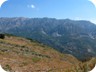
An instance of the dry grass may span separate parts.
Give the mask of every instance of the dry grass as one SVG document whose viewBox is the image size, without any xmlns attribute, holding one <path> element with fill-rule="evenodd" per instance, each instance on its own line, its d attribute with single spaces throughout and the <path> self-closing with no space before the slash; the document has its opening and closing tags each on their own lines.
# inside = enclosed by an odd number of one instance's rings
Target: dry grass
<svg viewBox="0 0 96 72">
<path fill-rule="evenodd" d="M 86 72 L 87 68 L 92 68 L 94 63 L 96 60 L 94 59 L 93 59 L 89 62 L 83 63 L 77 60 L 77 59 L 70 55 L 66 54 L 62 54 L 53 49 L 49 47 L 36 42 L 31 42 L 31 41 L 24 38 L 17 37 L 11 36 L 10 37 L 6 36 L 4 40 L 0 39 L 0 62 L 4 68 L 4 69 L 9 70 L 12 72 L 14 71 L 17 72 L 15 71 L 22 72 Z M 89 65 L 88 67 L 86 66 Z"/>
</svg>

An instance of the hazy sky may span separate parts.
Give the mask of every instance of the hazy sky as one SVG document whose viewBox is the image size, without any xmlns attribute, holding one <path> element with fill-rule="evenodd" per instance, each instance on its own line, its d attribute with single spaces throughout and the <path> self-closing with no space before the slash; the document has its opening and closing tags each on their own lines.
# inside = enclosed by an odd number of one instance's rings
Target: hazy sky
<svg viewBox="0 0 96 72">
<path fill-rule="evenodd" d="M 96 9 L 95 5 L 94 5 L 88 0 L 9 0 L 4 3 L 3 4 L 0 9 L 0 17 L 33 17 L 31 18 L 38 17 L 40 18 L 45 17 L 53 18 L 62 19 L 68 18 L 73 19 L 77 19 L 90 20 L 96 23 Z"/>
</svg>

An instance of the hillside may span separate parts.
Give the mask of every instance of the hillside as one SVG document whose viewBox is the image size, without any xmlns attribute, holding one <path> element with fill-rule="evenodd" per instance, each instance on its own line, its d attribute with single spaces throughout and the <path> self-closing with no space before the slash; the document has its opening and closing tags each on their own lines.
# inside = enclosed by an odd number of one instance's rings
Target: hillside
<svg viewBox="0 0 96 72">
<path fill-rule="evenodd" d="M 12 71 L 13 72 L 13 71 L 24 72 L 40 72 L 45 71 L 43 72 L 52 71 L 50 70 L 55 71 L 66 70 L 64 69 L 69 68 L 73 66 L 73 64 L 77 64 L 80 62 L 77 59 L 70 55 L 66 55 L 66 54 L 64 55 L 47 46 L 41 44 L 37 42 L 31 41 L 24 38 L 17 37 L 11 36 L 6 36 L 5 39 L 0 39 L 0 64 L 2 64 L 5 69 L 8 70 Z"/>
<path fill-rule="evenodd" d="M 81 60 L 89 59 L 91 57 L 96 57 L 96 25 L 88 21 L 86 21 L 82 20 L 78 21 L 67 19 L 63 19 L 47 18 L 26 18 L 20 17 L 22 18 L 0 18 L 0 32 L 3 33 L 7 33 L 15 35 L 24 37 L 28 38 L 33 39 L 49 46 L 50 46 L 55 49 L 62 53 L 65 53 L 70 54 Z"/>
<path fill-rule="evenodd" d="M 34 41 L 19 37 L 17 37 L 8 35 L 4 38 L 6 39 L 0 39 L 0 63 L 3 67 L 6 70 L 11 72 L 15 71 L 13 72 L 70 72 L 70 71 L 74 72 L 78 70 L 78 71 L 82 71 L 83 72 L 85 70 L 83 66 L 83 63 L 79 61 L 74 57 L 70 55 L 66 54 L 62 54 L 59 52 L 49 47 Z M 93 65 L 95 61 L 91 61 L 93 62 L 90 62 L 91 66 Z"/>
<path fill-rule="evenodd" d="M 13 36 L 8 34 L 8 35 L 5 36 L 5 39 L 0 39 L 0 63 L 3 67 L 6 70 L 12 72 L 71 72 L 69 71 L 76 72 L 74 71 L 82 72 L 80 71 L 85 72 L 85 70 L 89 69 L 90 71 L 93 68 L 95 63 L 96 63 L 96 59 L 94 58 L 91 60 L 87 62 L 83 62 L 79 61 L 74 57 L 71 55 L 67 54 L 63 54 L 59 52 L 48 46 L 44 45 L 41 43 L 31 40 L 26 39 L 24 38 Z M 87 64 L 87 68 L 86 66 Z"/>
</svg>

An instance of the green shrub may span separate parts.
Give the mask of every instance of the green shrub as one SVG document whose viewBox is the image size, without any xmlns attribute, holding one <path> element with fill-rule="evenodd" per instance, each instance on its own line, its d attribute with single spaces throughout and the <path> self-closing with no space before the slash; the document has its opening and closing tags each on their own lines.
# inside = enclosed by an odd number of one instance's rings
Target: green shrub
<svg viewBox="0 0 96 72">
<path fill-rule="evenodd" d="M 40 61 L 41 59 L 42 58 L 34 57 L 33 56 L 32 61 L 36 63 Z"/>
</svg>

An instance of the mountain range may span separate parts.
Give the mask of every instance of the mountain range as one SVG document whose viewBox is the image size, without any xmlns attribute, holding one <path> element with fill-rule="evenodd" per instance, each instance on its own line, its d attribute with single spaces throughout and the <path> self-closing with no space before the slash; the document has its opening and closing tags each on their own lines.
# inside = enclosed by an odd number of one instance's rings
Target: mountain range
<svg viewBox="0 0 96 72">
<path fill-rule="evenodd" d="M 47 18 L 33 18 L 16 17 L 12 18 L 0 18 L 0 31 L 1 33 L 5 33 L 14 35 L 24 37 L 30 39 L 32 39 L 39 42 L 52 47 L 53 48 L 62 53 L 70 54 L 74 56 L 80 60 L 82 60 L 82 61 L 96 56 L 96 25 L 90 22 L 90 21 L 81 20 L 75 21 L 77 20 L 63 19 Z"/>
</svg>

